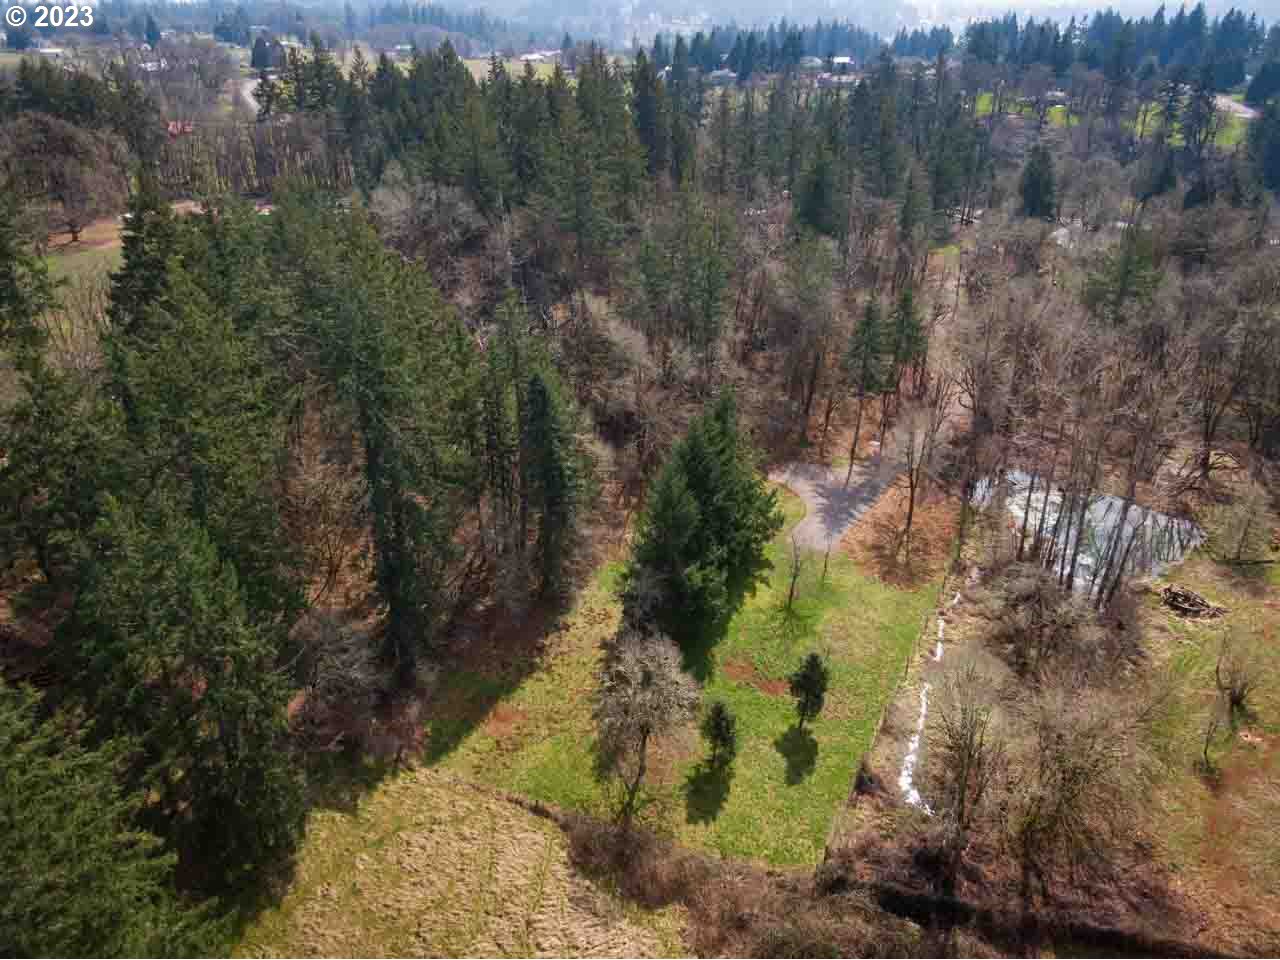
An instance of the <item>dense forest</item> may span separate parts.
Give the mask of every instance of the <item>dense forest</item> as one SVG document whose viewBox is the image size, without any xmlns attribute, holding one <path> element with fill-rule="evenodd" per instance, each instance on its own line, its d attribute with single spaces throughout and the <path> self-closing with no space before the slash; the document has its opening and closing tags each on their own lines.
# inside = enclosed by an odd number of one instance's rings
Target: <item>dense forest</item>
<svg viewBox="0 0 1280 960">
<path fill-rule="evenodd" d="M 991 569 L 996 646 L 1026 689 L 1040 759 L 1000 794 L 983 778 L 1017 759 L 983 748 L 983 710 L 949 714 L 945 815 L 920 828 L 913 861 L 840 852 L 825 869 L 832 890 L 863 868 L 928 872 L 931 895 L 960 897 L 991 864 L 1010 864 L 1025 909 L 1077 894 L 1064 865 L 1111 856 L 1097 824 L 1131 808 L 1107 744 L 1134 742 L 1149 714 L 1119 726 L 1135 666 L 1130 590 L 1148 545 L 1147 506 L 1205 527 L 1224 563 L 1266 565 L 1280 441 L 1280 29 L 1236 10 L 1210 21 L 1202 7 L 1129 20 L 1107 11 L 1078 24 L 1005 18 L 881 39 L 844 22 L 661 36 L 622 59 L 588 43 L 544 72 L 493 56 L 479 81 L 446 35 L 500 42 L 508 23 L 429 5 L 374 8 L 369 23 L 431 25 L 444 39 L 401 62 L 328 43 L 318 30 L 269 68 L 243 74 L 196 41 L 157 41 L 174 66 L 150 73 L 126 55 L 89 68 L 28 59 L 0 78 L 0 898 L 0 953 L 225 953 L 251 905 L 296 854 L 338 754 L 412 763 L 423 754 L 422 723 L 480 624 L 517 634 L 569 610 L 615 541 L 619 605 L 592 702 L 601 776 L 620 782 L 622 828 L 643 819 L 651 744 L 696 714 L 716 643 L 760 583 L 785 519 L 761 467 L 816 456 L 845 477 L 874 458 L 902 497 L 887 548 L 896 564 L 928 550 L 920 516 L 935 491 L 960 504 L 953 556 Z M 120 255 L 107 274 L 68 278 L 57 258 L 118 216 Z M 790 679 L 802 743 L 833 682 L 815 644 Z M 1218 674 L 1233 726 L 1259 676 L 1223 647 Z M 1012 540 L 991 511 L 1013 473 L 1026 478 L 1024 517 Z M 736 749 L 733 717 L 722 703 L 704 721 L 717 772 Z M 836 949 L 774 938 L 780 918 L 760 908 L 758 938 L 715 949 Z M 1106 495 L 1124 511 L 1101 543 L 1086 542 L 1088 512 Z M 832 548 L 809 562 L 791 539 L 789 614 L 807 562 L 826 579 Z M 226 9 L 221 30 L 247 48 L 250 14 Z M 900 949 L 966 951 L 972 944 L 930 940 Z M 1225 728 L 1216 712 L 1203 760 Z"/>
</svg>

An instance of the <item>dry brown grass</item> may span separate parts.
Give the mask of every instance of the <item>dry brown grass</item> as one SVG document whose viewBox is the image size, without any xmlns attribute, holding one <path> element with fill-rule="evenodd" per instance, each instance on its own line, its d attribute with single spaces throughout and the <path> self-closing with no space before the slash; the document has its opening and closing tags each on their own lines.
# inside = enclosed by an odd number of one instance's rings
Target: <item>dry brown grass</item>
<svg viewBox="0 0 1280 960">
<path fill-rule="evenodd" d="M 959 528 L 960 500 L 953 496 L 932 495 L 916 505 L 909 546 L 897 549 L 906 510 L 908 492 L 895 486 L 886 491 L 875 504 L 849 531 L 842 543 L 842 548 L 864 570 L 890 585 L 911 589 L 940 577 L 950 562 L 952 548 Z"/>
<path fill-rule="evenodd" d="M 415 770 L 388 781 L 363 800 L 354 812 L 318 811 L 312 814 L 294 878 L 280 902 L 258 916 L 245 933 L 236 952 L 243 956 L 653 956 L 685 953 L 680 937 L 684 911 L 677 907 L 653 911 L 627 904 L 584 877 L 570 864 L 566 839 L 559 827 L 515 804 L 432 771 Z"/>
<path fill-rule="evenodd" d="M 779 872 L 693 852 L 641 831 L 627 832 L 583 817 L 567 822 L 573 860 L 587 875 L 599 878 L 638 903 L 652 909 L 678 905 L 687 910 L 689 944 L 698 956 L 798 957 L 809 956 L 908 956 L 932 952 L 931 947 L 922 947 L 922 932 L 914 924 L 884 912 L 865 898 L 850 894 L 835 896 L 816 888 L 807 872 Z"/>
</svg>

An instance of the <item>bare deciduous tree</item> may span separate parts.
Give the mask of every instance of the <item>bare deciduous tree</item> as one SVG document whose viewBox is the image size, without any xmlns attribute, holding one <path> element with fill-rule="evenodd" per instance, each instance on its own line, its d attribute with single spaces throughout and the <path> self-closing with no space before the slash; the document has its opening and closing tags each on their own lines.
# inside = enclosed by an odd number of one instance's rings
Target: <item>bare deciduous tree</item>
<svg viewBox="0 0 1280 960">
<path fill-rule="evenodd" d="M 1226 714 L 1233 728 L 1240 719 L 1246 718 L 1250 715 L 1249 698 L 1255 687 L 1257 678 L 1255 664 L 1247 652 L 1229 632 L 1223 637 L 1215 669 L 1215 683 L 1222 699 Z"/>
<path fill-rule="evenodd" d="M 1003 760 L 1004 744 L 998 739 L 991 699 L 990 681 L 972 662 L 951 673 L 945 681 L 940 702 L 939 719 L 942 765 L 947 784 L 949 813 L 961 830 L 967 830 L 983 803 Z"/>
<path fill-rule="evenodd" d="M 625 796 L 619 813 L 624 823 L 630 823 L 647 769 L 647 753 L 651 740 L 691 717 L 699 699 L 699 685 L 682 669 L 680 651 L 668 637 L 625 627 L 601 666 L 594 705 L 601 769 L 622 781 Z"/>
<path fill-rule="evenodd" d="M 789 589 L 785 608 L 789 612 L 792 608 L 797 590 L 798 583 L 805 565 L 806 557 L 801 551 L 798 541 L 793 533 L 791 537 L 792 555 Z"/>
<path fill-rule="evenodd" d="M 935 457 L 942 429 L 948 418 L 955 393 L 954 380 L 946 370 L 938 370 L 935 374 L 923 400 L 906 407 L 895 431 L 899 456 L 904 466 L 903 480 L 908 496 L 906 515 L 895 552 L 905 550 L 909 557 L 911 532 L 917 503 L 925 497 L 935 463 Z"/>
<path fill-rule="evenodd" d="M 1131 776 L 1134 748 L 1134 719 L 1120 710 L 1114 701 L 1093 690 L 1064 692 L 1054 691 L 1039 697 L 1030 709 L 1029 720 L 1032 735 L 1016 766 L 1018 773 L 1013 782 L 1011 827 L 1013 844 L 1022 862 L 1024 896 L 1030 896 L 1033 881 L 1047 886 L 1049 871 L 1056 862 L 1079 867 L 1104 859 L 1107 843 L 1125 829 L 1131 819 L 1124 813 L 1132 806 L 1134 791 Z"/>
<path fill-rule="evenodd" d="M 981 810 L 996 779 L 1002 771 L 1005 757 L 1005 746 L 995 725 L 991 697 L 990 682 L 972 662 L 949 674 L 943 688 L 939 709 L 940 757 L 945 786 L 946 812 L 952 828 L 949 874 L 952 884 L 968 841 L 970 827 Z"/>
</svg>

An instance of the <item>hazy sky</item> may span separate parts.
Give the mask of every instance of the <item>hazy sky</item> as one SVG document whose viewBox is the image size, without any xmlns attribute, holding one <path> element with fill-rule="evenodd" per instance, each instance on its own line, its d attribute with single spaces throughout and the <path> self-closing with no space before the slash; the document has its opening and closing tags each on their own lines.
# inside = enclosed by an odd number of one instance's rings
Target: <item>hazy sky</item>
<svg viewBox="0 0 1280 960">
<path fill-rule="evenodd" d="M 913 0 L 904 3 L 893 0 L 736 0 L 624 0 L 490 0 L 484 6 L 501 14 L 518 15 L 535 6 L 539 14 L 619 20 L 644 19 L 653 11 L 665 19 L 699 13 L 718 23 L 733 21 L 745 26 L 775 21 L 784 16 L 795 22 L 810 22 L 819 17 L 845 19 L 882 33 L 890 33 L 902 26 L 912 27 L 923 22 L 962 28 L 969 19 L 1002 14 L 1012 10 L 1022 16 L 1050 17 L 1064 22 L 1074 15 L 1078 17 L 1109 6 L 1129 16 L 1151 15 L 1155 10 L 1159 0 L 1100 0 L 1098 4 L 1063 2 L 1059 0 L 1020 0 L 1016 3 L 1002 3 L 997 0 Z M 1239 5 L 1248 12 L 1255 12 L 1269 23 L 1280 20 L 1280 0 L 1259 0 Z M 1211 15 L 1231 9 L 1230 0 L 1215 0 L 1205 3 Z M 1166 3 L 1168 16 L 1176 12 L 1179 3 Z"/>
</svg>

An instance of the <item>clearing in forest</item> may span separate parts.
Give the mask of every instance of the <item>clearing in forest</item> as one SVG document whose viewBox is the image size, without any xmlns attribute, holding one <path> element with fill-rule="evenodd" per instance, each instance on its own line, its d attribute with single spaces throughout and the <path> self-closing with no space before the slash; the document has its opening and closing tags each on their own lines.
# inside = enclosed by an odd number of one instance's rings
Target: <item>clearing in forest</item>
<svg viewBox="0 0 1280 960">
<path fill-rule="evenodd" d="M 703 689 L 703 707 L 723 699 L 738 718 L 738 755 L 723 775 L 709 768 L 695 721 L 653 747 L 641 819 L 647 826 L 692 846 L 779 865 L 811 864 L 820 858 L 836 810 L 843 804 L 862 755 L 870 745 L 882 706 L 893 692 L 936 592 L 936 583 L 902 591 L 865 575 L 843 552 L 833 549 L 824 581 L 822 553 L 808 551 L 792 610 L 785 609 L 793 562 L 789 532 L 805 514 L 801 500 L 784 490 L 780 499 L 788 524 L 768 549 L 769 575 L 731 620 L 725 636 L 711 649 Z M 617 798 L 595 777 L 591 699 L 602 644 L 613 635 L 622 612 L 616 594 L 621 567 L 612 563 L 602 568 L 561 623 L 544 638 L 536 667 L 523 652 L 512 656 L 475 644 L 470 664 L 448 672 L 428 724 L 426 760 L 466 778 L 600 816 L 611 815 Z M 829 657 L 831 684 L 824 711 L 800 733 L 786 679 L 810 650 Z"/>
</svg>

